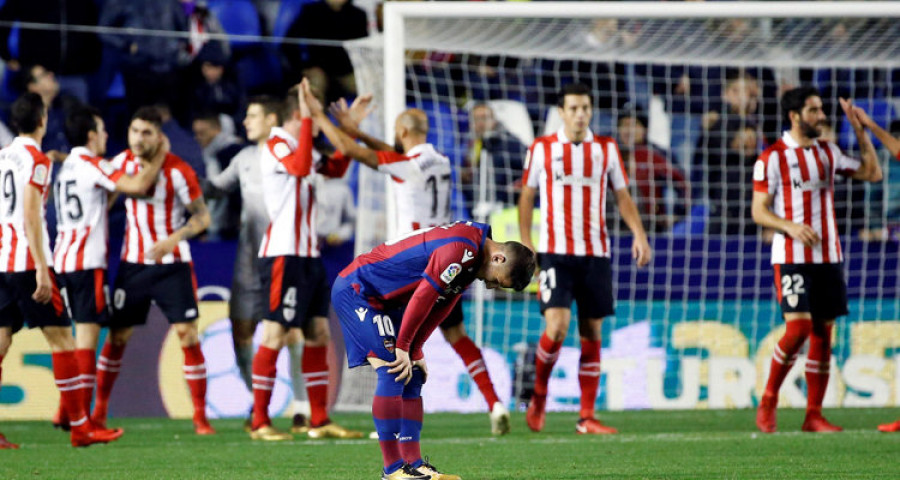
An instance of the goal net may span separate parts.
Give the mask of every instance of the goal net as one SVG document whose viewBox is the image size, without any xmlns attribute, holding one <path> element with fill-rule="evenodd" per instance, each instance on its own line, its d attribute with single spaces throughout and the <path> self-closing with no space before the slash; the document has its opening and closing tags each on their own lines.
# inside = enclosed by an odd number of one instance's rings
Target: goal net
<svg viewBox="0 0 900 480">
<path fill-rule="evenodd" d="M 836 100 L 850 97 L 884 127 L 900 132 L 900 66 L 900 7 L 889 2 L 809 4 L 805 2 L 697 4 L 515 2 L 480 4 L 385 4 L 385 36 L 347 44 L 360 92 L 373 92 L 380 110 L 373 128 L 390 137 L 394 116 L 406 107 L 422 108 L 430 118 L 429 140 L 454 163 L 453 211 L 457 218 L 491 222 L 496 239 L 518 239 L 516 208 L 525 151 L 535 137 L 556 132 L 562 125 L 554 104 L 559 87 L 576 81 L 590 86 L 593 93 L 592 133 L 617 138 L 631 182 L 629 187 L 649 234 L 655 258 L 648 268 L 636 269 L 630 255 L 631 237 L 613 204 L 607 205 L 617 309 L 604 323 L 601 388 L 597 404 L 601 409 L 750 407 L 758 403 L 774 346 L 784 328 L 775 298 L 767 232 L 759 230 L 750 217 L 752 163 L 765 146 L 779 139 L 786 126 L 779 104 L 780 93 L 797 85 L 813 85 L 821 92 L 830 124 L 825 135 L 854 156 L 859 146 Z M 876 140 L 885 173 L 884 183 L 871 185 L 838 178 L 835 188 L 836 215 L 846 259 L 851 314 L 838 322 L 826 406 L 883 406 L 900 404 L 900 304 L 897 280 L 900 227 L 900 165 Z M 515 392 L 528 386 L 522 359 L 544 330 L 534 289 L 522 294 L 502 292 L 492 296 L 474 288 L 465 299 L 467 330 L 485 349 L 488 367 L 502 399 L 514 402 Z M 425 351 L 442 365 L 432 369 L 424 398 L 428 410 L 483 411 L 486 407 L 461 362 L 445 342 L 435 337 Z M 357 251 L 365 251 L 385 239 L 394 209 L 381 174 L 361 171 Z M 578 409 L 578 329 L 573 321 L 550 383 L 549 410 Z M 368 408 L 373 381 L 348 376 L 338 408 Z M 805 406 L 804 361 L 797 361 L 782 391 L 782 405 Z"/>
</svg>

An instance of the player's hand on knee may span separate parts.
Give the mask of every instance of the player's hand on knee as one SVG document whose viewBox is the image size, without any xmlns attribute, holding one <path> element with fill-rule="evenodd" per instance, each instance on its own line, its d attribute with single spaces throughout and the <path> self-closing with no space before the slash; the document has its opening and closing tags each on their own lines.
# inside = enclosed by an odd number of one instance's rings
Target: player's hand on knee
<svg viewBox="0 0 900 480">
<path fill-rule="evenodd" d="M 52 294 L 52 288 L 48 269 L 36 269 L 36 289 L 31 297 L 38 303 L 45 304 L 51 300 Z"/>
<path fill-rule="evenodd" d="M 409 356 L 409 353 L 399 348 L 395 348 L 395 353 L 396 359 L 386 365 L 389 367 L 388 373 L 396 374 L 395 381 L 399 382 L 404 380 L 404 384 L 408 384 L 412 376 L 412 363 Z"/>
</svg>

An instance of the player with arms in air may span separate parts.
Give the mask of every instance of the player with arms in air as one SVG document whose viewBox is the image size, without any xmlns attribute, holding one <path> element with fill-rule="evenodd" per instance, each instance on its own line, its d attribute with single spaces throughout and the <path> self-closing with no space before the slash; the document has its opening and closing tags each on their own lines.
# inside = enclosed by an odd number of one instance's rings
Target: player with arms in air
<svg viewBox="0 0 900 480">
<path fill-rule="evenodd" d="M 461 293 L 476 279 L 483 280 L 489 289 L 500 287 L 522 291 L 531 280 L 536 265 L 533 252 L 518 242 L 497 243 L 490 239 L 490 226 L 478 223 L 457 223 L 414 231 L 400 238 L 386 243 L 359 257 L 339 274 L 332 289 L 332 302 L 342 324 L 349 368 L 370 364 L 376 371 L 378 379 L 373 404 L 373 416 L 383 456 L 383 480 L 459 480 L 458 476 L 442 474 L 422 459 L 419 442 L 423 419 L 421 389 L 428 376 L 422 346 L 431 334 L 448 316 L 460 299 Z"/>
<path fill-rule="evenodd" d="M 540 306 L 547 324 L 537 347 L 535 390 L 526 415 L 529 428 L 537 432 L 543 430 L 548 381 L 569 327 L 573 298 L 578 307 L 578 323 L 581 345 L 578 380 L 581 388 L 580 419 L 575 426 L 577 434 L 610 434 L 618 431 L 594 418 L 595 405 L 601 372 L 600 367 L 602 320 L 615 312 L 610 261 L 610 245 L 606 226 L 605 209 L 608 190 L 611 186 L 622 218 L 633 233 L 632 255 L 638 266 L 643 267 L 651 261 L 651 250 L 637 209 L 628 190 L 628 180 L 616 142 L 612 138 L 593 135 L 589 128 L 592 111 L 592 100 L 589 88 L 579 83 L 564 86 L 558 97 L 558 110 L 564 124 L 557 133 L 536 139 L 529 150 L 519 205 L 519 224 L 521 239 L 531 248 L 532 215 L 535 196 L 539 190 L 541 211 L 540 242 L 537 249 L 540 265 Z"/>
<path fill-rule="evenodd" d="M 134 177 L 115 169 L 103 156 L 106 152 L 107 133 L 100 112 L 90 107 L 80 107 L 70 113 L 66 120 L 66 135 L 71 145 L 76 145 L 62 164 L 54 186 L 57 220 L 57 235 L 54 251 L 54 264 L 60 291 L 71 318 L 75 324 L 75 353 L 82 379 L 81 387 L 85 409 L 89 411 L 96 379 L 96 351 L 100 330 L 109 320 L 110 301 L 107 277 L 108 239 L 108 214 L 109 200 L 117 193 L 143 197 L 155 182 L 161 165 L 168 152 L 167 144 L 152 158 L 143 159 L 143 169 Z M 53 424 L 68 430 L 68 419 L 61 404 Z"/>
<path fill-rule="evenodd" d="M 316 226 L 315 175 L 342 177 L 350 162 L 337 155 L 331 158 L 315 157 L 312 141 L 313 124 L 303 90 L 309 88 L 305 79 L 302 84 L 291 89 L 286 97 L 283 126 L 272 128 L 260 160 L 264 201 L 271 221 L 259 249 L 261 281 L 268 296 L 267 311 L 263 321 L 263 340 L 253 360 L 253 415 L 250 435 L 253 440 L 277 441 L 290 439 L 291 435 L 277 430 L 272 426 L 268 409 L 276 379 L 276 363 L 278 355 L 291 331 L 302 330 L 305 340 L 302 365 L 304 379 L 310 404 L 310 422 L 308 434 L 311 438 L 360 438 L 363 433 L 346 429 L 330 420 L 327 409 L 329 374 L 327 351 L 330 335 L 328 320 L 329 300 L 326 274 L 319 252 Z"/>
<path fill-rule="evenodd" d="M 422 228 L 449 223 L 451 219 L 450 201 L 451 193 L 451 165 L 449 159 L 440 153 L 426 139 L 429 127 L 427 115 L 420 109 L 407 109 L 397 117 L 395 125 L 395 146 L 393 147 L 366 134 L 359 129 L 359 123 L 368 113 L 369 95 L 358 98 L 349 109 L 343 100 L 329 109 L 341 125 L 340 129 L 333 126 L 320 106 L 310 100 L 313 116 L 331 142 L 342 152 L 373 169 L 391 176 L 395 207 L 396 232 L 400 235 Z M 508 410 L 497 395 L 485 364 L 481 351 L 466 333 L 462 305 L 460 301 L 440 326 L 443 336 L 460 357 L 487 402 L 492 433 L 499 436 L 508 432 L 510 427 Z M 359 138 L 371 148 L 358 145 L 352 138 Z"/>
<path fill-rule="evenodd" d="M 753 219 L 760 226 L 773 229 L 772 254 L 776 293 L 786 324 L 786 332 L 776 345 L 766 386 L 757 411 L 756 424 L 759 430 L 766 433 L 776 432 L 778 393 L 802 346 L 809 338 L 809 347 L 805 369 L 808 391 L 806 416 L 801 430 L 808 432 L 832 432 L 843 430 L 825 419 L 821 411 L 830 371 L 832 329 L 836 318 L 848 313 L 847 291 L 842 268 L 843 257 L 834 209 L 834 185 L 836 174 L 867 182 L 881 182 L 882 174 L 875 150 L 862 124 L 865 113 L 844 99 L 839 101 L 857 137 L 862 161 L 844 155 L 835 143 L 819 139 L 827 122 L 818 90 L 811 87 L 799 87 L 784 93 L 781 104 L 791 127 L 779 140 L 760 155 L 754 166 L 752 212 Z"/>
<path fill-rule="evenodd" d="M 9 350 L 14 335 L 25 323 L 32 328 L 40 328 L 50 347 L 54 377 L 69 420 L 71 445 L 78 447 L 115 440 L 122 435 L 122 431 L 99 428 L 90 421 L 82 399 L 81 376 L 74 352 L 75 342 L 53 270 L 44 207 L 50 185 L 52 163 L 40 150 L 40 145 L 46 131 L 47 121 L 46 109 L 40 96 L 34 93 L 26 93 L 11 105 L 11 123 L 19 134 L 10 145 L 0 151 L 0 260 L 0 365 Z M 0 434 L 0 449 L 19 448 Z"/>
<path fill-rule="evenodd" d="M 215 434 L 205 414 L 207 382 L 205 360 L 200 344 L 198 325 L 198 298 L 190 248 L 187 240 L 198 235 L 208 227 L 210 219 L 195 172 L 187 163 L 172 153 L 167 153 L 145 198 L 130 197 L 126 199 L 126 228 L 121 261 L 115 281 L 113 295 L 113 314 L 110 324 L 110 333 L 100 355 L 97 368 L 97 396 L 92 418 L 98 425 L 106 425 L 109 397 L 121 366 L 125 347 L 134 332 L 134 327 L 146 323 L 152 301 L 158 306 L 178 335 L 184 354 L 183 370 L 190 392 L 194 409 L 193 420 L 195 432 L 200 435 Z M 128 131 L 129 148 L 115 157 L 111 162 L 115 168 L 129 175 L 138 175 L 146 166 L 146 159 L 156 157 L 167 143 L 161 129 L 163 117 L 155 107 L 141 107 L 132 117 Z"/>
</svg>

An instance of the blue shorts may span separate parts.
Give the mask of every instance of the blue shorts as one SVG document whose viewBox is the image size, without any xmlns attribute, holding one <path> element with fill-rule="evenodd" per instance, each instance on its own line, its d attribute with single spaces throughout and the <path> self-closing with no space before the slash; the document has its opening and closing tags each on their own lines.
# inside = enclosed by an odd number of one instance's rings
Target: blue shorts
<svg viewBox="0 0 900 480">
<path fill-rule="evenodd" d="M 338 276 L 332 288 L 332 305 L 339 318 L 343 334 L 349 369 L 368 363 L 368 357 L 376 357 L 389 362 L 395 360 L 394 351 L 403 313 L 403 309 L 384 311 L 373 308 L 365 298 L 357 293 L 349 279 Z"/>
</svg>

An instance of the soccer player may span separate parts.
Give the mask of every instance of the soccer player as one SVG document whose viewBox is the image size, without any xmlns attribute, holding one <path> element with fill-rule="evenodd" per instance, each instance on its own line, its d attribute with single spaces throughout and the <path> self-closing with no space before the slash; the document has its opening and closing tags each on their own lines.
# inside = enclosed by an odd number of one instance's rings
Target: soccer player
<svg viewBox="0 0 900 480">
<path fill-rule="evenodd" d="M 383 456 L 383 480 L 422 479 L 459 480 L 458 476 L 442 474 L 422 459 L 419 442 L 423 419 L 421 389 L 428 375 L 422 347 L 435 328 L 443 322 L 458 302 L 463 291 L 476 279 L 483 280 L 489 289 L 500 287 L 523 290 L 534 274 L 535 262 L 534 253 L 518 242 L 495 243 L 490 237 L 490 225 L 470 222 L 457 223 L 418 230 L 388 242 L 359 257 L 339 274 L 332 289 L 332 302 L 339 317 L 344 334 L 349 368 L 369 364 L 376 370 L 378 378 L 373 404 L 373 417 Z"/>
<path fill-rule="evenodd" d="M 594 418 L 595 405 L 600 376 L 601 327 L 604 317 L 614 314 L 609 242 L 605 218 L 605 209 L 608 187 L 611 186 L 622 218 L 633 233 L 632 255 L 639 267 L 651 261 L 651 250 L 637 209 L 629 193 L 627 177 L 616 141 L 608 137 L 596 136 L 588 129 L 593 109 L 590 90 L 582 84 L 571 84 L 562 88 L 558 98 L 558 111 L 564 124 L 557 133 L 536 139 L 529 149 L 519 204 L 519 229 L 524 243 L 532 249 L 531 232 L 535 194 L 539 189 L 541 210 L 540 241 L 537 249 L 540 265 L 540 306 L 547 325 L 537 347 L 535 389 L 526 416 L 528 427 L 537 433 L 544 428 L 548 380 L 569 327 L 573 298 L 578 307 L 578 323 L 581 345 L 578 380 L 581 388 L 580 419 L 575 426 L 577 434 L 610 434 L 618 431 Z"/>
<path fill-rule="evenodd" d="M 110 323 L 110 333 L 100 355 L 97 368 L 97 396 L 92 418 L 98 425 L 106 425 L 109 396 L 122 365 L 121 360 L 127 343 L 134 331 L 134 326 L 145 324 L 152 301 L 159 307 L 177 333 L 184 353 L 184 372 L 194 407 L 193 422 L 195 432 L 200 435 L 215 434 L 205 414 L 207 383 L 205 361 L 201 348 L 197 323 L 198 311 L 196 285 L 188 240 L 208 228 L 210 219 L 196 175 L 189 165 L 172 153 L 167 153 L 146 198 L 126 198 L 126 229 L 122 252 L 122 260 L 115 280 L 113 296 L 113 313 Z M 141 107 L 132 117 L 128 131 L 129 148 L 115 157 L 111 162 L 116 169 L 131 175 L 138 175 L 148 158 L 154 158 L 164 146 L 164 137 L 161 130 L 162 118 L 156 107 Z M 190 214 L 188 221 L 184 219 L 186 213 Z"/>
<path fill-rule="evenodd" d="M 801 347 L 809 339 L 806 370 L 808 393 L 806 417 L 801 429 L 807 432 L 831 432 L 843 430 L 824 419 L 821 410 L 830 372 L 831 339 L 835 318 L 848 313 L 846 287 L 842 267 L 843 257 L 834 210 L 833 188 L 836 174 L 867 182 L 881 181 L 882 173 L 875 150 L 861 122 L 859 109 L 843 98 L 839 101 L 857 137 L 862 161 L 844 155 L 836 144 L 819 139 L 827 120 L 818 91 L 811 87 L 799 87 L 784 93 L 780 103 L 792 127 L 777 142 L 763 152 L 755 163 L 753 173 L 754 191 L 752 203 L 752 217 L 759 226 L 773 229 L 772 254 L 776 293 L 786 324 L 786 332 L 776 345 L 766 386 L 757 411 L 756 424 L 760 431 L 770 433 L 776 431 L 776 412 L 779 390 Z"/>
<path fill-rule="evenodd" d="M 282 102 L 273 97 L 262 96 L 249 99 L 246 115 L 243 123 L 249 140 L 253 143 L 240 151 L 223 172 L 209 179 L 214 194 L 233 191 L 240 187 L 242 206 L 241 225 L 229 305 L 234 351 L 239 370 L 248 390 L 252 392 L 253 335 L 258 322 L 266 315 L 268 298 L 260 279 L 260 258 L 258 254 L 262 240 L 270 222 L 263 196 L 262 176 L 260 166 L 260 156 L 268 141 L 272 128 L 282 124 Z M 308 429 L 309 403 L 303 401 L 305 394 L 302 373 L 303 338 L 300 329 L 289 330 L 286 342 L 291 360 L 291 373 L 294 402 L 293 433 L 306 433 Z M 246 429 L 250 431 L 252 419 L 246 423 Z"/>
<path fill-rule="evenodd" d="M 154 182 L 169 148 L 161 148 L 153 158 L 146 159 L 140 172 L 136 176 L 126 175 L 116 169 L 102 157 L 106 152 L 107 133 L 99 111 L 89 107 L 80 107 L 70 113 L 66 120 L 66 135 L 71 145 L 75 145 L 62 165 L 54 186 L 58 230 L 53 257 L 60 292 L 71 318 L 75 323 L 75 354 L 82 380 L 80 387 L 85 410 L 89 412 L 96 375 L 96 348 L 101 327 L 108 322 L 109 301 L 107 275 L 108 226 L 107 215 L 109 196 L 115 192 L 142 197 Z M 53 424 L 67 430 L 69 421 L 61 404 Z"/>
<path fill-rule="evenodd" d="M 348 160 L 322 157 L 314 161 L 312 141 L 312 121 L 302 88 L 295 85 L 286 97 L 283 127 L 273 127 L 260 159 L 264 201 L 271 221 L 259 249 L 262 284 L 268 295 L 267 311 L 263 321 L 263 340 L 253 360 L 253 390 L 254 400 L 251 439 L 274 441 L 291 439 L 291 435 L 277 430 L 271 425 L 268 409 L 276 378 L 276 360 L 290 330 L 302 330 L 305 338 L 302 367 L 310 405 L 310 422 L 308 434 L 311 438 L 360 438 L 362 433 L 345 429 L 329 419 L 327 408 L 329 375 L 327 352 L 330 334 L 327 316 L 329 307 L 328 286 L 317 243 L 314 181 L 317 173 L 331 177 L 342 177 L 348 166 Z"/>
<path fill-rule="evenodd" d="M 349 109 L 344 101 L 332 106 L 331 110 L 339 120 L 344 131 L 334 127 L 321 108 L 312 108 L 317 123 L 338 149 L 369 167 L 392 177 L 399 235 L 421 228 L 450 223 L 451 168 L 450 161 L 427 142 L 428 118 L 420 109 L 409 109 L 399 115 L 395 124 L 395 148 L 369 136 L 358 128 L 359 122 L 366 114 L 368 97 L 360 97 Z M 461 302 L 457 305 L 440 326 L 444 337 L 460 357 L 487 402 L 492 434 L 501 435 L 509 432 L 509 412 L 496 393 L 485 364 L 481 351 L 466 333 Z M 351 137 L 359 138 L 373 149 L 358 145 Z"/>
<path fill-rule="evenodd" d="M 26 323 L 30 328 L 40 328 L 51 348 L 54 377 L 71 425 L 70 440 L 72 445 L 78 447 L 115 440 L 122 435 L 122 431 L 97 428 L 89 419 L 81 397 L 81 380 L 70 323 L 54 275 L 45 218 L 44 203 L 47 197 L 52 165 L 49 160 L 39 149 L 48 123 L 46 109 L 40 96 L 34 93 L 26 93 L 11 105 L 11 122 L 19 134 L 9 146 L 0 151 L 0 259 L 0 364 L 8 351 L 14 334 Z M 17 448 L 4 438 L 0 442 L 0 448 Z"/>
</svg>

